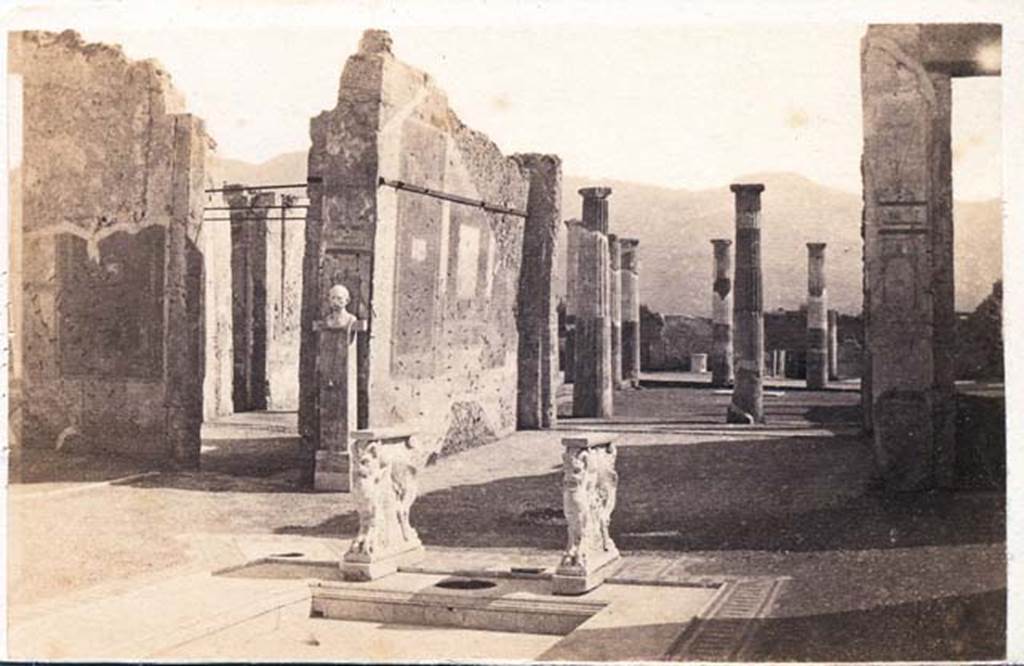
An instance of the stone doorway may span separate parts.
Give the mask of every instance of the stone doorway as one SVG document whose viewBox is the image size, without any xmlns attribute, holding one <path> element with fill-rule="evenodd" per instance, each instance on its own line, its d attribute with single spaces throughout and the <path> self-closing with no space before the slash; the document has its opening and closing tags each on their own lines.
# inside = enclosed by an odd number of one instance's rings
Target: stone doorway
<svg viewBox="0 0 1024 666">
<path fill-rule="evenodd" d="M 297 459 L 298 361 L 302 275 L 308 204 L 304 183 L 271 185 L 228 184 L 207 189 L 203 221 L 207 244 L 204 291 L 205 373 L 203 392 L 204 414 L 201 462 L 203 468 L 234 475 L 259 476 L 294 471 Z"/>
</svg>

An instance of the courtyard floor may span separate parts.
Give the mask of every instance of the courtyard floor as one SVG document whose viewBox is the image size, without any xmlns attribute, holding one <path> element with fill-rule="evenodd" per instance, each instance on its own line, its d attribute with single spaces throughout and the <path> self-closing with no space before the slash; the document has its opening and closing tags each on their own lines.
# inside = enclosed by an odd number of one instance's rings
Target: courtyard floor
<svg viewBox="0 0 1024 666">
<path fill-rule="evenodd" d="M 744 656 L 761 660 L 893 660 L 998 659 L 1004 654 L 1006 571 L 1004 494 L 996 492 L 961 492 L 892 497 L 878 491 L 870 454 L 858 431 L 857 392 L 785 391 L 766 399 L 767 427 L 721 425 L 728 396 L 697 388 L 669 387 L 617 392 L 617 417 L 606 421 L 563 419 L 557 432 L 525 432 L 442 459 L 425 470 L 412 518 L 426 546 L 440 555 L 556 563 L 566 534 L 561 509 L 559 438 L 570 431 L 619 431 L 619 490 L 612 535 L 631 566 L 664 577 L 770 577 L 784 581 L 772 603 L 757 620 Z M 203 472 L 149 473 L 106 484 L 98 473 L 49 477 L 40 470 L 9 489 L 8 609 L 11 629 L 73 606 L 252 560 L 255 551 L 277 548 L 282 543 L 304 543 L 336 555 L 355 532 L 358 520 L 346 494 L 296 492 L 289 415 L 239 417 L 205 432 Z"/>
</svg>

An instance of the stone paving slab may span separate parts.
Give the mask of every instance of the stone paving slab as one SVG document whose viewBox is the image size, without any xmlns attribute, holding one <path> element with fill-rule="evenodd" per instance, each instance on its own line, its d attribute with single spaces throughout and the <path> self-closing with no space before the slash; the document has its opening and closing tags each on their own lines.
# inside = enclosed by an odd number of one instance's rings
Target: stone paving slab
<svg viewBox="0 0 1024 666">
<path fill-rule="evenodd" d="M 8 657 L 17 660 L 87 660 L 140 659 L 194 637 L 240 621 L 269 609 L 304 599 L 308 592 L 299 581 L 252 581 L 215 577 L 205 572 L 175 577 L 109 597 L 85 600 L 54 612 L 22 622 L 12 623 L 8 633 Z"/>
</svg>

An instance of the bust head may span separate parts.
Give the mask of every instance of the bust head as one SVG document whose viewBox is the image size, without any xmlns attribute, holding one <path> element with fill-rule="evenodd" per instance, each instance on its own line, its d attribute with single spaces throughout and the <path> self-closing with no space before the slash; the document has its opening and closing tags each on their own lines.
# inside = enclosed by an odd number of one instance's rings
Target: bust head
<svg viewBox="0 0 1024 666">
<path fill-rule="evenodd" d="M 328 295 L 328 302 L 332 314 L 337 314 L 342 311 L 346 311 L 350 300 L 350 295 L 349 291 L 344 285 L 336 284 L 330 288 Z"/>
<path fill-rule="evenodd" d="M 356 317 L 347 311 L 347 307 L 350 302 L 350 292 L 343 284 L 335 284 L 330 288 L 327 299 L 328 311 L 326 318 L 326 322 L 329 326 L 336 327 L 349 325 L 356 321 Z"/>
</svg>

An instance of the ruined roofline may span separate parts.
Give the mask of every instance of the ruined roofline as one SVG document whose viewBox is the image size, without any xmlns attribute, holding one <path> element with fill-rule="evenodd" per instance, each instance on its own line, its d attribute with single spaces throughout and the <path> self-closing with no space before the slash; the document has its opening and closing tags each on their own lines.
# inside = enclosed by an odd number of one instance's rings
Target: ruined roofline
<svg viewBox="0 0 1024 666">
<path fill-rule="evenodd" d="M 138 70 L 154 80 L 164 97 L 167 113 L 187 113 L 184 95 L 173 84 L 173 77 L 163 65 L 155 58 L 133 59 L 126 55 L 121 45 L 86 41 L 78 31 L 69 29 L 60 32 L 33 30 L 9 32 L 8 50 L 10 58 L 9 70 L 15 73 L 19 72 L 18 61 L 18 38 L 27 46 L 42 49 L 62 48 L 71 53 L 79 53 L 88 58 L 99 58 L 109 60 L 111 65 L 130 70 Z"/>
<path fill-rule="evenodd" d="M 347 101 L 343 96 L 350 91 L 351 82 L 347 78 L 345 73 L 352 61 L 364 61 L 379 58 L 384 66 L 393 66 L 406 70 L 406 72 L 422 79 L 424 85 L 443 97 L 447 108 L 444 121 L 447 129 L 455 133 L 462 133 L 469 136 L 473 140 L 492 147 L 505 158 L 515 159 L 519 154 L 526 158 L 531 155 L 546 155 L 540 152 L 522 153 L 508 153 L 503 150 L 485 133 L 467 125 L 458 115 L 448 102 L 447 92 L 438 85 L 434 77 L 424 70 L 397 57 L 393 50 L 393 40 L 387 30 L 372 28 L 364 30 L 359 41 L 357 51 L 347 58 L 341 75 L 335 107 L 321 112 L 320 117 L 335 110 Z"/>
</svg>

